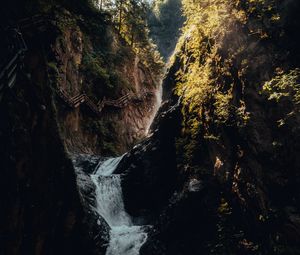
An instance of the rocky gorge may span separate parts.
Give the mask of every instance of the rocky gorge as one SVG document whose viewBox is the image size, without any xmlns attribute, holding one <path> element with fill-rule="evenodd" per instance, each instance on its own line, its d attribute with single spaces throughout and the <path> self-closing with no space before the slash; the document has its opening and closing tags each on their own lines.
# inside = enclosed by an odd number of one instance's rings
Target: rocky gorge
<svg viewBox="0 0 300 255">
<path fill-rule="evenodd" d="M 0 254 L 59 254 L 164 255 L 231 254 L 240 255 L 294 255 L 300 253 L 299 162 L 299 61 L 298 36 L 300 4 L 295 0 L 277 1 L 271 0 L 231 1 L 221 0 L 201 1 L 183 0 L 181 7 L 185 21 L 175 50 L 166 68 L 147 51 L 135 47 L 130 38 L 122 35 L 122 26 L 114 26 L 107 13 L 82 10 L 69 2 L 44 7 L 43 25 L 21 31 L 28 48 L 23 60 L 24 65 L 13 88 L 4 90 L 1 100 L 1 125 L 0 130 L 2 166 L 1 191 Z M 155 8 L 166 8 L 172 1 L 157 1 Z M 160 21 L 162 13 L 149 15 Z M 167 38 L 162 38 L 165 44 L 170 45 Z"/>
</svg>

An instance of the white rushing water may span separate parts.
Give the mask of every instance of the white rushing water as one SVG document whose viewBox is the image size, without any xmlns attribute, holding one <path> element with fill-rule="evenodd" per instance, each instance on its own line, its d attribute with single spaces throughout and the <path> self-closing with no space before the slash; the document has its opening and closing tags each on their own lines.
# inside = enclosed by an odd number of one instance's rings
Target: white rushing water
<svg viewBox="0 0 300 255">
<path fill-rule="evenodd" d="M 117 174 L 113 174 L 123 157 L 123 156 L 116 158 L 111 158 L 99 163 L 95 173 L 91 175 L 91 178 L 96 187 L 95 195 L 96 201 L 96 212 L 107 222 L 111 229 L 110 232 L 110 241 L 105 255 L 138 255 L 141 247 L 146 241 L 147 237 L 147 234 L 144 226 L 137 226 L 132 223 L 132 218 L 125 212 L 124 205 L 121 184 L 121 177 Z"/>
<path fill-rule="evenodd" d="M 162 85 L 162 81 L 161 81 L 155 92 L 155 105 L 154 103 L 152 110 L 151 108 L 152 114 L 149 118 L 146 124 L 145 125 L 145 136 L 149 135 L 150 129 L 153 122 L 160 107 L 161 107 L 162 101 L 162 96 L 163 92 Z"/>
</svg>

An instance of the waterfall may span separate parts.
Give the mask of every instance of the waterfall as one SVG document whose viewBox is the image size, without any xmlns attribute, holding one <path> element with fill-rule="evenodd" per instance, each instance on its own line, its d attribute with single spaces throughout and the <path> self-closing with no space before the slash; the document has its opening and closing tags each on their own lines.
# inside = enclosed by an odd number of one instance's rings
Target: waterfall
<svg viewBox="0 0 300 255">
<path fill-rule="evenodd" d="M 140 226 L 134 224 L 129 214 L 125 211 L 121 183 L 121 176 L 114 173 L 118 165 L 124 156 L 106 159 L 99 162 L 94 173 L 87 176 L 87 177 L 95 186 L 95 205 L 94 209 L 97 214 L 106 221 L 110 228 L 110 240 L 106 251 L 106 255 L 138 255 L 141 247 L 146 241 L 148 237 L 147 231 L 152 226 Z M 152 109 L 153 113 L 145 124 L 145 136 L 149 135 L 151 125 L 162 103 L 162 81 L 161 81 L 155 93 L 155 103 Z M 75 168 L 77 172 L 77 182 L 79 186 L 85 186 L 88 182 L 86 179 L 85 171 L 82 171 L 82 166 L 78 166 L 78 161 L 74 159 Z M 78 158 L 80 164 L 80 158 L 86 158 L 86 155 L 83 155 Z"/>
<path fill-rule="evenodd" d="M 146 133 L 145 131 L 145 136 L 149 135 L 150 129 L 153 122 L 160 107 L 161 107 L 162 101 L 162 96 L 163 92 L 162 85 L 162 81 L 160 81 L 160 83 L 156 91 L 155 92 L 155 100 L 156 102 L 153 107 L 153 112 L 152 114 L 145 125 L 146 129 L 145 127 Z"/>
<path fill-rule="evenodd" d="M 138 255 L 141 247 L 146 241 L 147 237 L 146 228 L 145 226 L 137 226 L 132 223 L 132 218 L 125 212 L 121 184 L 121 175 L 113 173 L 124 156 L 108 159 L 99 163 L 94 174 L 91 175 L 91 178 L 96 187 L 95 196 L 96 204 L 95 211 L 107 222 L 110 227 L 110 241 L 105 255 Z"/>
</svg>

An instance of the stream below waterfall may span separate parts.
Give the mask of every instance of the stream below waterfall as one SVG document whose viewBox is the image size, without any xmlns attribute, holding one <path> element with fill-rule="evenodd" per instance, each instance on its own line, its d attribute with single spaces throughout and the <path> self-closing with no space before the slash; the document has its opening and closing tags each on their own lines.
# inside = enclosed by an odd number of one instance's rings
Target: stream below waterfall
<svg viewBox="0 0 300 255">
<path fill-rule="evenodd" d="M 89 194 L 93 194 L 93 204 L 89 206 L 96 214 L 99 217 L 105 220 L 109 227 L 109 239 L 106 251 L 106 255 L 139 255 L 140 248 L 147 240 L 148 235 L 147 233 L 152 226 L 146 225 L 136 225 L 130 215 L 125 210 L 121 181 L 121 175 L 114 173 L 120 162 L 126 154 L 119 157 L 109 158 L 104 160 L 99 157 L 85 154 L 71 155 L 77 176 L 77 183 L 80 189 L 84 190 L 90 188 L 91 184 L 95 189 L 93 193 L 88 192 Z M 150 128 L 156 114 L 160 107 L 162 100 L 162 88 L 161 83 L 156 92 L 156 102 L 152 109 L 153 113 L 145 125 L 146 132 L 145 137 L 149 134 Z M 89 162 L 86 166 L 82 162 Z M 100 225 L 100 221 L 98 219 L 98 225 Z"/>
<path fill-rule="evenodd" d="M 99 163 L 91 177 L 92 180 L 96 188 L 95 193 L 95 209 L 98 215 L 100 215 L 107 223 L 110 227 L 110 240 L 106 251 L 106 255 L 138 255 L 141 247 L 146 241 L 147 237 L 146 230 L 149 226 L 140 226 L 134 225 L 130 216 L 125 212 L 121 184 L 121 175 L 113 173 L 124 156 L 108 159 Z"/>
</svg>

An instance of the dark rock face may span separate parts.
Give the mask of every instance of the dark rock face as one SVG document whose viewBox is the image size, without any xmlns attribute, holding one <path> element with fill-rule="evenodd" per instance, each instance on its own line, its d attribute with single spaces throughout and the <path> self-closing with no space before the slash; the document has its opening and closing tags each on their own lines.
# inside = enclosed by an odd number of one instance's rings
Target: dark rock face
<svg viewBox="0 0 300 255">
<path fill-rule="evenodd" d="M 51 103 L 51 91 L 47 87 L 47 83 L 42 79 L 40 84 L 28 82 L 27 77 L 22 75 L 13 91 L 7 91 L 2 100 L 0 108 L 1 114 L 0 136 L 1 144 L 0 148 L 1 158 L 1 191 L 0 250 L 0 254 L 82 254 L 86 247 L 82 238 L 83 231 L 81 224 L 83 213 L 79 200 L 73 168 L 71 162 L 67 157 L 60 139 Z M 41 66 L 41 76 L 45 77 Z M 43 91 L 39 86 L 44 87 Z"/>
<path fill-rule="evenodd" d="M 124 201 L 126 209 L 132 216 L 149 215 L 157 214 L 162 207 L 168 200 L 171 196 L 177 184 L 176 159 L 175 136 L 179 129 L 179 104 L 171 107 L 166 103 L 161 109 L 157 119 L 159 126 L 153 125 L 153 134 L 129 152 L 120 164 L 116 171 L 124 174 L 122 185 L 124 197 Z"/>
<path fill-rule="evenodd" d="M 0 130 L 1 177 L 0 186 L 1 205 L 0 228 L 0 254 L 91 254 L 95 243 L 91 241 L 88 228 L 83 225 L 85 215 L 79 198 L 73 166 L 66 153 L 59 132 L 53 101 L 53 93 L 49 81 L 45 59 L 45 42 L 38 39 L 35 34 L 26 34 L 29 49 L 25 58 L 25 69 L 19 73 L 17 82 L 13 89 L 6 89 L 0 104 L 1 119 Z M 51 31 L 43 37 L 47 42 L 51 41 Z"/>
<path fill-rule="evenodd" d="M 215 212 L 218 205 L 219 191 L 214 180 L 208 177 L 202 180 L 196 178 L 196 176 L 192 176 L 177 168 L 176 142 L 175 138 L 179 135 L 181 119 L 179 110 L 181 106 L 178 98 L 174 97 L 173 99 L 163 105 L 154 122 L 152 129 L 154 130 L 152 135 L 128 153 L 118 167 L 117 171 L 123 173 L 123 180 L 122 185 L 126 210 L 132 215 L 136 217 L 139 223 L 154 225 L 149 232 L 148 240 L 139 253 L 147 255 L 158 254 L 199 254 L 207 249 L 206 242 L 214 235 L 215 229 L 214 223 L 217 217 Z M 202 240 L 200 244 L 198 240 Z"/>
<path fill-rule="evenodd" d="M 217 206 L 216 201 L 218 196 L 217 189 L 214 184 L 207 182 L 197 191 L 192 191 L 185 187 L 181 191 L 175 192 L 162 212 L 159 216 L 159 220 L 155 221 L 153 229 L 150 233 L 147 243 L 141 248 L 141 254 L 150 255 L 154 250 L 156 254 L 174 254 L 178 255 L 191 254 L 202 254 L 206 252 L 208 247 L 206 245 L 209 240 L 214 237 L 216 216 L 214 212 Z"/>
<path fill-rule="evenodd" d="M 101 160 L 101 157 L 85 154 L 71 154 L 72 161 L 74 166 L 77 179 L 77 183 L 81 200 L 81 204 L 83 205 L 85 216 L 83 220 L 83 224 L 87 230 L 94 243 L 93 247 L 93 254 L 105 254 L 106 246 L 109 241 L 109 227 L 105 220 L 97 214 L 94 208 L 96 208 L 95 193 L 95 186 L 91 179 L 90 175 L 96 170 L 98 164 Z"/>
</svg>

